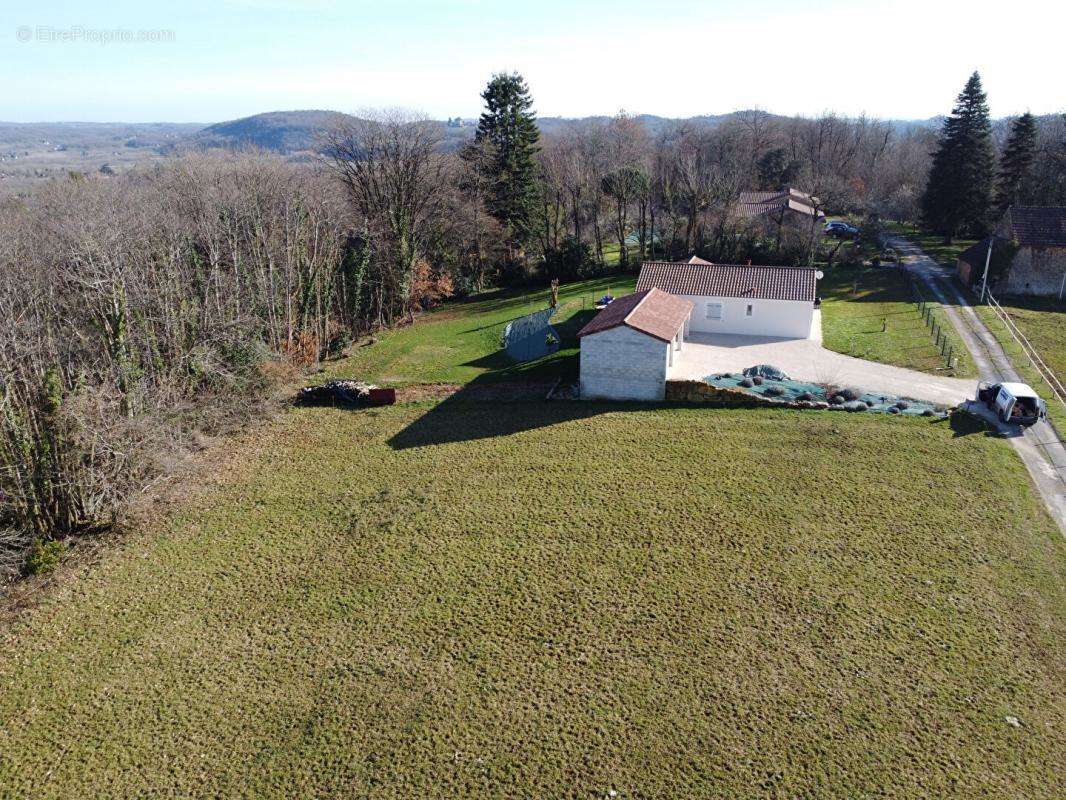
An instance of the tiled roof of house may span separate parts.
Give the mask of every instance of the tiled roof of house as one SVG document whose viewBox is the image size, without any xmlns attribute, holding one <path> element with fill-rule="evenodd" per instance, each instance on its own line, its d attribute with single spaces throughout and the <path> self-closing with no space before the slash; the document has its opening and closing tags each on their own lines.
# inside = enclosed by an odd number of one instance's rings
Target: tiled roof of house
<svg viewBox="0 0 1066 800">
<path fill-rule="evenodd" d="M 636 286 L 638 292 L 654 288 L 677 295 L 770 299 L 814 302 L 816 289 L 816 270 L 812 268 L 714 264 L 696 264 L 681 262 L 644 262 Z"/>
<path fill-rule="evenodd" d="M 579 331 L 578 338 L 624 325 L 666 342 L 672 340 L 687 319 L 693 307 L 692 302 L 653 288 L 618 298 L 607 306 Z"/>
<path fill-rule="evenodd" d="M 755 192 L 751 191 L 741 192 L 738 201 L 738 206 L 741 216 L 750 218 L 778 211 L 788 210 L 811 217 L 821 217 L 825 215 L 816 207 L 819 203 L 818 199 L 808 194 L 787 186 L 780 191 L 768 192 Z"/>
<path fill-rule="evenodd" d="M 1013 238 L 1022 246 L 1045 247 L 1066 247 L 1066 207 L 1058 206 L 1012 206 L 1009 211 Z"/>
</svg>

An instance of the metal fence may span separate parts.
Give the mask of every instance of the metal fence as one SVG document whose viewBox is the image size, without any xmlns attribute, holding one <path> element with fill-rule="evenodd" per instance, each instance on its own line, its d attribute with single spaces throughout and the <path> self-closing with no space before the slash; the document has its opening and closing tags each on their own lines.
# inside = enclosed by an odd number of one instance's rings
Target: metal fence
<svg viewBox="0 0 1066 800">
<path fill-rule="evenodd" d="M 913 300 L 927 327 L 941 356 L 945 359 L 945 366 L 949 368 L 955 368 L 955 350 L 956 346 L 953 338 L 947 333 L 951 328 L 950 322 L 945 323 L 940 313 L 941 307 L 938 302 L 928 300 L 920 289 L 918 280 L 907 271 Z"/>
<path fill-rule="evenodd" d="M 556 308 L 548 308 L 527 315 L 508 322 L 504 328 L 502 336 L 502 344 L 508 355 L 516 361 L 521 362 L 537 359 L 559 349 L 559 334 L 548 322 L 555 312 Z"/>
<path fill-rule="evenodd" d="M 1000 304 L 994 297 L 991 292 L 986 290 L 985 296 L 989 308 L 1004 326 L 1007 332 L 1018 345 L 1029 364 L 1040 376 L 1048 386 L 1056 400 L 1066 405 L 1066 388 L 1060 380 L 1042 358 L 1028 339 L 1021 331 Z"/>
</svg>

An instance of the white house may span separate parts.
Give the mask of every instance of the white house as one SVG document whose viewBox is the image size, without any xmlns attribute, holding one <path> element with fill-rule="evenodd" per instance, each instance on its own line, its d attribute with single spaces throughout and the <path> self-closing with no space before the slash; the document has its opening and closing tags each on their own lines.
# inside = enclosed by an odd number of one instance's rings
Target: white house
<svg viewBox="0 0 1066 800">
<path fill-rule="evenodd" d="M 644 262 L 636 286 L 638 293 L 655 288 L 690 301 L 694 304 L 690 325 L 691 331 L 785 338 L 809 338 L 812 332 L 817 279 L 821 276 L 814 268 L 715 264 L 694 257 L 686 262 Z"/>
<path fill-rule="evenodd" d="M 673 363 L 676 353 L 682 349 L 693 307 L 692 302 L 672 295 L 653 287 L 615 300 L 579 331 L 580 347 L 580 388 L 582 397 L 643 400 L 660 400 L 664 399 L 667 370 Z"/>
</svg>

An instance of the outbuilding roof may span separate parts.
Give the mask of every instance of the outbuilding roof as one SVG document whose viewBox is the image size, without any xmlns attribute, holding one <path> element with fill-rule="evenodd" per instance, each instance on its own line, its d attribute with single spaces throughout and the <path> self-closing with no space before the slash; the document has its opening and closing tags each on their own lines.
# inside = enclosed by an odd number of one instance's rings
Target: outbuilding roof
<svg viewBox="0 0 1066 800">
<path fill-rule="evenodd" d="M 1058 206 L 1012 206 L 1009 211 L 1012 237 L 1022 246 L 1043 247 L 1066 247 L 1066 207 Z"/>
<path fill-rule="evenodd" d="M 578 338 L 624 325 L 666 342 L 672 341 L 693 309 L 693 303 L 655 288 L 651 288 L 616 299 L 598 314 L 578 332 Z"/>
<path fill-rule="evenodd" d="M 987 237 L 967 247 L 958 255 L 957 260 L 968 264 L 972 267 L 984 265 L 987 256 L 990 240 L 994 245 L 1002 241 L 993 237 Z"/>
<path fill-rule="evenodd" d="M 656 288 L 675 295 L 748 298 L 814 302 L 815 297 L 817 274 L 814 268 L 715 264 L 696 264 L 685 262 L 643 262 L 636 287 L 638 291 Z"/>
<path fill-rule="evenodd" d="M 749 191 L 741 192 L 737 202 L 741 216 L 751 218 L 774 212 L 787 210 L 811 217 L 823 217 L 824 213 L 817 208 L 820 203 L 818 198 L 790 187 L 786 187 L 779 191 L 763 192 Z"/>
</svg>

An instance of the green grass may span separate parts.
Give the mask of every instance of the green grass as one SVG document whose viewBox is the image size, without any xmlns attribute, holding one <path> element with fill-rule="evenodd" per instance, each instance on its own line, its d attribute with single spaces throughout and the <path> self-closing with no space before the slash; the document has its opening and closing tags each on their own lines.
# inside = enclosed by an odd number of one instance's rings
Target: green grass
<svg viewBox="0 0 1066 800">
<path fill-rule="evenodd" d="M 1066 383 L 1066 303 L 1055 298 L 1015 297 L 998 298 L 1004 310 L 1059 380 Z M 975 305 L 976 311 L 995 336 L 1017 370 L 1028 383 L 1045 397 L 1052 420 L 1062 435 L 1066 435 L 1066 407 L 1054 398 L 1048 385 L 1031 363 L 1021 347 L 1009 332 L 1005 323 L 986 305 Z"/>
<path fill-rule="evenodd" d="M 933 422 L 817 412 L 743 411 L 558 403 L 471 405 L 453 402 L 351 412 L 337 409 L 294 409 L 238 447 L 218 475 L 154 533 L 127 537 L 92 566 L 63 581 L 9 631 L 0 652 L 0 794 L 6 797 L 604 797 L 612 788 L 625 797 L 1063 797 L 1066 616 L 1064 546 L 1007 443 Z"/>
<path fill-rule="evenodd" d="M 438 309 L 419 318 L 415 324 L 383 332 L 375 344 L 354 347 L 352 357 L 327 365 L 329 373 L 396 385 L 427 383 L 466 383 L 476 379 L 496 380 L 547 379 L 576 374 L 578 346 L 576 331 L 595 314 L 595 301 L 609 290 L 616 297 L 634 291 L 635 275 L 618 275 L 564 285 L 560 291 L 560 309 L 551 323 L 560 333 L 560 349 L 550 356 L 516 365 L 500 347 L 503 329 L 508 321 L 548 306 L 549 294 L 547 289 L 532 291 L 525 289 L 499 290 L 482 294 L 468 300 L 445 303 Z"/>
<path fill-rule="evenodd" d="M 951 244 L 945 244 L 942 235 L 921 230 L 918 226 L 912 223 L 887 223 L 886 227 L 888 231 L 907 237 L 919 245 L 926 254 L 940 265 L 955 270 L 957 259 L 961 252 L 976 242 L 975 239 L 955 238 Z"/>
<path fill-rule="evenodd" d="M 838 266 L 827 270 L 818 287 L 822 302 L 823 341 L 827 348 L 856 357 L 932 373 L 962 377 L 976 377 L 976 369 L 968 352 L 955 338 L 948 322 L 944 327 L 951 332 L 956 360 L 956 370 L 945 370 L 945 361 L 912 299 L 906 278 L 899 270 L 889 267 L 855 269 Z"/>
</svg>

